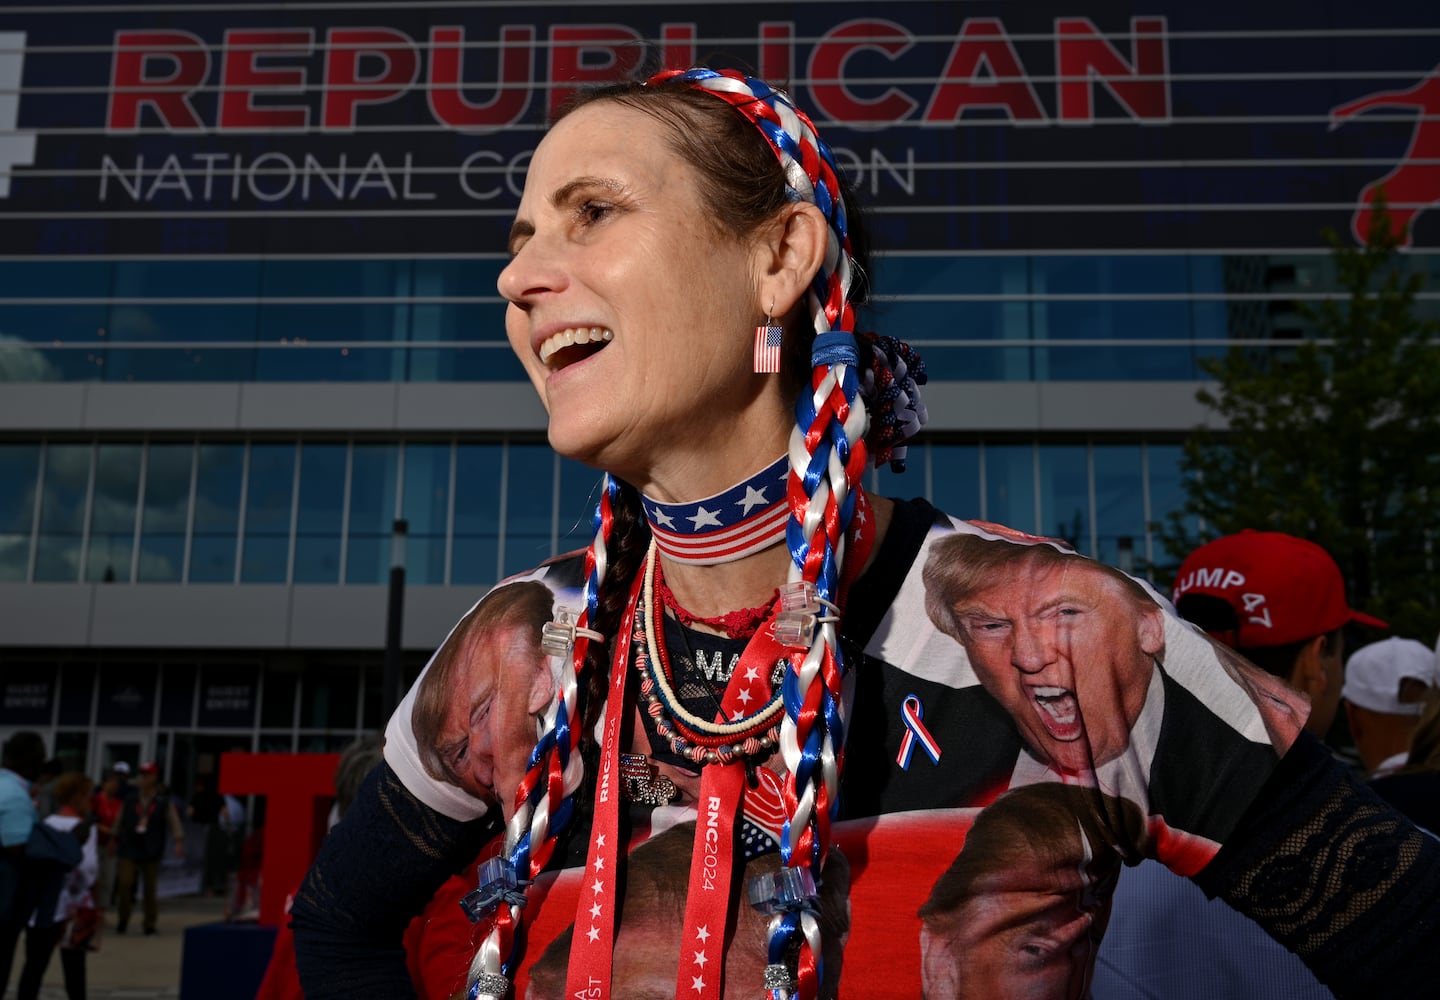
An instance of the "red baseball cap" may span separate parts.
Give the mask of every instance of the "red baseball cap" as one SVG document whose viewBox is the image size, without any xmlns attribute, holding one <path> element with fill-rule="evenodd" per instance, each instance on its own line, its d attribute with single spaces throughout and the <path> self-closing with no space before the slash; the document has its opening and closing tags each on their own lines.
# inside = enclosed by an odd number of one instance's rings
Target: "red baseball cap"
<svg viewBox="0 0 1440 1000">
<path fill-rule="evenodd" d="M 158 775 L 160 771 L 158 764 L 152 761 L 148 761 L 141 764 L 139 768 L 139 773 L 144 774 L 149 774 Z"/>
<path fill-rule="evenodd" d="M 1287 534 L 1247 529 L 1237 534 L 1221 537 L 1193 551 L 1180 566 L 1171 598 L 1178 603 L 1186 594 L 1203 594 L 1224 600 L 1233 607 L 1240 626 L 1232 644 L 1242 649 L 1278 646 L 1322 635 L 1350 622 L 1387 629 L 1387 623 L 1348 607 L 1342 575 L 1334 559 L 1318 544 Z M 1229 643 L 1230 636 L 1216 636 Z"/>
</svg>

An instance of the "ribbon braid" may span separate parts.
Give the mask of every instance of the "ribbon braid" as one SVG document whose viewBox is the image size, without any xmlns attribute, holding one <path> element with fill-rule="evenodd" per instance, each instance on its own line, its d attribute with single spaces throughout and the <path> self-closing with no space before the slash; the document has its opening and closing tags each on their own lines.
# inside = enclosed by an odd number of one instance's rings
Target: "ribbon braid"
<svg viewBox="0 0 1440 1000">
<path fill-rule="evenodd" d="M 574 814 L 574 797 L 583 782 L 583 765 L 579 745 L 582 735 L 581 683 L 591 640 L 582 630 L 591 627 L 597 616 L 601 583 L 607 570 L 607 553 L 614 526 L 614 507 L 619 489 L 617 482 L 607 474 L 592 522 L 593 538 L 585 559 L 584 605 L 578 618 L 571 657 L 550 657 L 551 668 L 556 674 L 556 695 L 537 726 L 538 738 L 515 796 L 515 810 L 506 827 L 503 852 L 519 876 L 532 881 L 545 868 L 553 854 L 557 839 Z M 473 959 L 469 973 L 470 995 L 474 997 L 476 982 L 483 977 L 511 976 L 519 954 L 518 933 L 522 904 L 508 901 L 497 909 L 491 928 Z"/>
<path fill-rule="evenodd" d="M 792 559 L 789 580 L 811 583 L 819 599 L 834 606 L 841 600 L 840 576 L 847 537 L 867 459 L 868 414 L 862 400 L 853 308 L 849 300 L 853 268 L 845 207 L 833 157 L 807 116 L 764 82 L 732 71 L 692 70 L 662 74 L 650 83 L 671 79 L 717 94 L 747 117 L 769 142 L 785 175 L 790 199 L 815 204 L 828 222 L 825 260 L 806 296 L 815 333 L 810 391 L 800 393 L 789 448 L 791 469 L 787 489 L 790 513 L 786 536 Z M 779 744 L 788 771 L 783 789 L 787 817 L 782 827 L 781 854 L 785 864 L 809 866 L 818 883 L 829 840 L 830 822 L 836 812 L 845 733 L 841 692 L 845 668 L 835 621 L 820 622 L 807 649 L 792 654 L 782 689 L 785 709 Z M 807 1000 L 816 997 L 820 980 L 821 936 L 815 914 L 805 911 L 778 914 L 770 921 L 769 962 L 781 963 L 799 938 L 798 997 Z"/>
</svg>

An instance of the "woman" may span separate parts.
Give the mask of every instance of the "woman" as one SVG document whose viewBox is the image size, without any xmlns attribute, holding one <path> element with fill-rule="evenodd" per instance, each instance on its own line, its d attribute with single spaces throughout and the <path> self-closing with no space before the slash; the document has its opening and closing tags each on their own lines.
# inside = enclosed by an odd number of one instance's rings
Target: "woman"
<svg viewBox="0 0 1440 1000">
<path fill-rule="evenodd" d="M 80 863 L 64 875 L 59 887 L 58 899 L 52 897 L 42 903 L 42 910 L 35 913 L 27 930 L 25 962 L 17 987 L 17 1000 L 34 1000 L 38 997 L 45 971 L 57 946 L 60 953 L 65 990 L 68 1000 L 84 1000 L 86 993 L 86 952 L 94 948 L 100 923 L 100 910 L 93 895 L 100 867 L 96 828 L 89 826 L 84 839 Z M 43 821 L 60 832 L 71 833 L 90 817 L 94 782 L 81 772 L 68 772 L 59 776 L 53 785 L 57 810 Z"/>
<path fill-rule="evenodd" d="M 511 261 L 500 277 L 509 340 L 547 406 L 552 446 L 607 473 L 590 551 L 527 574 L 554 590 L 558 612 L 545 631 L 555 698 L 535 716 L 536 746 L 510 749 L 528 765 L 516 788 L 494 787 L 507 827 L 466 908 L 481 923 L 469 997 L 522 995 L 527 965 L 545 944 L 524 937 L 558 907 L 547 882 L 527 888 L 549 865 L 583 865 L 565 995 L 611 997 L 627 848 L 678 817 L 698 820 L 679 955 L 657 948 L 678 996 L 784 998 L 826 996 L 816 879 L 834 842 L 862 868 L 867 817 L 919 810 L 943 824 L 1018 785 L 1054 780 L 1082 786 L 1111 851 L 1131 862 L 1150 852 L 1253 913 L 1267 905 L 1267 926 L 1341 986 L 1389 983 L 1400 996 L 1437 970 L 1421 929 L 1385 926 L 1387 907 L 1434 913 L 1440 868 L 1433 845 L 1346 781 L 1321 748 L 1288 730 L 1271 739 L 1247 684 L 1222 670 L 1207 640 L 1167 617 L 1163 639 L 1133 664 L 1139 694 L 1111 675 L 1107 651 L 1076 628 L 1105 610 L 1107 587 L 1074 587 L 1064 571 L 1047 577 L 1044 601 L 1021 580 L 1005 600 L 1036 623 L 1014 639 L 1004 703 L 978 683 L 964 646 L 926 618 L 923 571 L 933 540 L 961 531 L 1028 545 L 1050 542 L 951 521 L 922 501 L 892 502 L 860 490 L 869 457 L 897 459 L 921 420 L 917 359 L 902 345 L 853 334 L 867 268 L 850 206 L 814 127 L 782 94 L 739 74 L 694 70 L 585 94 L 536 148 L 510 240 Z M 483 838 L 484 801 L 428 774 L 413 730 L 413 691 L 387 729 L 386 762 L 323 849 L 292 909 L 301 975 L 310 996 L 409 996 L 398 931 Z M 881 876 L 878 856 L 855 879 L 843 982 L 917 995 L 919 881 Z M 1326 947 L 1349 887 L 1286 884 L 1281 900 L 1267 894 L 1310 837 L 1325 840 L 1332 859 L 1384 856 L 1383 878 L 1366 880 L 1371 918 L 1349 926 L 1366 949 L 1393 949 L 1358 975 Z M 747 899 L 769 917 L 762 982 L 725 977 L 734 907 Z M 1011 635 L 1013 620 L 986 604 L 953 610 L 966 637 Z M 1098 767 L 1085 720 L 1123 721 L 1125 727 Z M 743 857 L 778 851 L 784 877 L 743 883 Z M 1021 736 L 1018 720 L 1077 753 L 1044 759 Z M 1125 794 L 1147 823 L 1125 824 L 1102 803 Z M 1324 819 L 1338 810 L 1368 818 L 1342 835 Z M 470 725 L 484 726 L 503 692 L 472 707 Z"/>
</svg>

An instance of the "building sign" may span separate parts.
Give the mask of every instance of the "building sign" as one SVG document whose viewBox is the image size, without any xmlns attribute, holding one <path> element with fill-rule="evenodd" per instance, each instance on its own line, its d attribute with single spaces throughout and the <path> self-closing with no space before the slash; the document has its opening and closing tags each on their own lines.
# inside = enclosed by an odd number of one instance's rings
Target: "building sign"
<svg viewBox="0 0 1440 1000">
<path fill-rule="evenodd" d="M 1440 75 L 1440 17 L 1422 5 L 1268 4 L 1230 2 L 920 3 L 867 4 L 695 4 L 679 1 L 604 6 L 424 3 L 345 10 L 326 4 L 183 5 L 158 18 L 152 5 L 118 5 L 77 16 L 60 5 L 0 16 L 0 214 L 12 235 L 6 250 L 38 253 L 493 252 L 502 247 L 531 153 L 547 118 L 577 87 L 698 61 L 755 68 L 770 81 L 788 80 L 870 205 L 878 245 L 941 250 L 1008 250 L 1319 246 L 1321 228 L 1364 229 L 1366 204 L 1380 183 L 1423 245 L 1438 239 L 1419 215 L 1440 197 Z"/>
<path fill-rule="evenodd" d="M 210 666 L 203 669 L 201 680 L 197 723 L 200 727 L 235 728 L 252 728 L 255 723 L 257 683 L 257 670 L 252 667 L 228 667 Z"/>
<path fill-rule="evenodd" d="M 51 725 L 55 693 L 55 673 L 42 667 L 29 667 L 21 665 L 13 665 L 5 670 L 6 677 L 0 684 L 0 726 L 27 727 L 44 727 Z"/>
</svg>

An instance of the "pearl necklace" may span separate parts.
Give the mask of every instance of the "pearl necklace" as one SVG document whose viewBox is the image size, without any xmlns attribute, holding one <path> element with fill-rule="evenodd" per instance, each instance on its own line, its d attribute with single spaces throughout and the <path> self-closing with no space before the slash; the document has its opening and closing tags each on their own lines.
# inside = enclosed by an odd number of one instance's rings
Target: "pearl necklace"
<svg viewBox="0 0 1440 1000">
<path fill-rule="evenodd" d="M 653 599 L 655 568 L 658 561 L 653 541 L 646 563 L 640 602 L 645 613 L 643 627 L 637 622 L 635 640 L 636 669 L 642 674 L 640 692 L 646 701 L 646 710 L 655 722 L 657 732 L 668 741 L 674 753 L 696 763 L 729 763 L 737 758 L 766 754 L 777 745 L 783 706 L 783 693 L 780 685 L 775 685 L 770 698 L 757 712 L 729 723 L 719 723 L 701 718 L 686 710 L 671 686 L 664 653 L 656 637 L 663 628 L 663 609 L 656 606 Z"/>
</svg>

